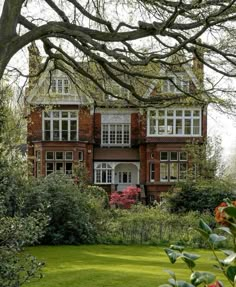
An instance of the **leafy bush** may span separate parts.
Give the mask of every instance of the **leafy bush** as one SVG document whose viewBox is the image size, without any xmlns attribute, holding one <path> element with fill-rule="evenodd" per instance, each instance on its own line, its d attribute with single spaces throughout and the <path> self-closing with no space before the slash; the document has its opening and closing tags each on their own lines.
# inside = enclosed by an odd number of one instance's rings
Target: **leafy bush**
<svg viewBox="0 0 236 287">
<path fill-rule="evenodd" d="M 215 207 L 226 198 L 229 198 L 233 200 L 236 196 L 234 192 L 234 187 L 227 183 L 223 181 L 215 179 L 211 181 L 210 180 L 193 182 L 192 181 L 182 182 L 178 184 L 169 192 L 163 195 L 164 200 L 168 207 L 171 212 L 181 212 L 198 211 L 200 212 L 209 211 L 213 213 Z"/>
<path fill-rule="evenodd" d="M 76 185 L 73 180 L 62 174 L 53 174 L 42 179 L 35 184 L 25 198 L 24 214 L 28 214 L 34 210 L 44 210 L 45 213 L 50 219 L 43 238 L 41 242 L 44 244 L 71 244 L 96 243 L 100 230 L 105 212 L 103 214 L 104 207 L 107 203 L 108 200 L 104 191 L 100 188 L 85 186 L 81 192 L 81 186 Z"/>
</svg>

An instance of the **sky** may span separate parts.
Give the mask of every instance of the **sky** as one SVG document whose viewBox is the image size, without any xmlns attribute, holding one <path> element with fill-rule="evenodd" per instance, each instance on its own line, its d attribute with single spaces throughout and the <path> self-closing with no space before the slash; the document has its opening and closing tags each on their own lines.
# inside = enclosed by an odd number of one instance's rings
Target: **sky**
<svg viewBox="0 0 236 287">
<path fill-rule="evenodd" d="M 226 114 L 221 114 L 218 112 L 214 111 L 210 108 L 208 111 L 208 136 L 212 137 L 219 136 L 220 136 L 222 140 L 223 156 L 225 160 L 230 159 L 236 152 L 236 116 L 234 119 L 233 117 L 229 118 Z"/>
</svg>

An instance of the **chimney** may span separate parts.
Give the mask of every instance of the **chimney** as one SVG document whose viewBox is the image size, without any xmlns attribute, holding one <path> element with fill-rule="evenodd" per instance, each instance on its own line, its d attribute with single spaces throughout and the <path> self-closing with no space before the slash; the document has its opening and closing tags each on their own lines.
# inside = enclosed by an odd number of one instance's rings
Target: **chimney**
<svg viewBox="0 0 236 287">
<path fill-rule="evenodd" d="M 200 86 L 204 85 L 203 84 L 204 76 L 204 66 L 203 62 L 204 58 L 204 53 L 203 48 L 199 47 L 196 47 L 195 52 L 193 54 L 193 67 L 192 65 L 193 71 L 199 82 Z"/>
<path fill-rule="evenodd" d="M 29 55 L 29 90 L 31 90 L 34 86 L 38 79 L 38 77 L 32 77 L 35 75 L 40 71 L 40 67 L 42 58 L 41 58 L 39 50 L 35 42 L 32 42 L 30 46 L 28 47 Z"/>
</svg>

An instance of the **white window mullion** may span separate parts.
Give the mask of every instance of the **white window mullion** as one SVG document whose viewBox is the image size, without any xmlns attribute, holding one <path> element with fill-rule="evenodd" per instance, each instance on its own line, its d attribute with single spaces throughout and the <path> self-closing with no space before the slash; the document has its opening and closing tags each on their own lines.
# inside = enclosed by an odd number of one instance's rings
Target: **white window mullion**
<svg viewBox="0 0 236 287">
<path fill-rule="evenodd" d="M 53 138 L 53 118 L 54 117 L 50 116 L 50 139 L 52 142 Z"/>
</svg>

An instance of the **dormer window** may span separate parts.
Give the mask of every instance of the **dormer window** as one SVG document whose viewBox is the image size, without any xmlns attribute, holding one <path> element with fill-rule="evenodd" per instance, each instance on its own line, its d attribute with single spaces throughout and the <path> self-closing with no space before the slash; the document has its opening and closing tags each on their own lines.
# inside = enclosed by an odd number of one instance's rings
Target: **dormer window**
<svg viewBox="0 0 236 287">
<path fill-rule="evenodd" d="M 186 76 L 186 75 L 181 74 L 177 74 L 175 75 L 171 75 L 169 78 L 172 80 L 163 80 L 162 89 L 162 93 L 174 93 L 174 94 L 178 93 L 182 93 L 182 91 L 187 92 L 189 92 L 189 81 Z"/>
<path fill-rule="evenodd" d="M 68 94 L 69 92 L 69 80 L 66 78 L 53 78 L 51 82 L 51 89 L 52 93 L 64 94 Z"/>
</svg>

